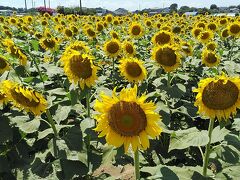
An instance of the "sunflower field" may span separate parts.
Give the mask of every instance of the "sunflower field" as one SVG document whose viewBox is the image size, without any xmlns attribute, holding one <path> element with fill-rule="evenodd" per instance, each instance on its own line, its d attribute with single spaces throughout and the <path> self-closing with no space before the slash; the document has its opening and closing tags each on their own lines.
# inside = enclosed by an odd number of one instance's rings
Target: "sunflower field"
<svg viewBox="0 0 240 180">
<path fill-rule="evenodd" d="M 151 16 L 136 14 L 129 14 L 125 16 L 114 16 L 110 14 L 103 16 L 55 15 L 44 14 L 36 16 L 25 16 L 19 17 L 15 15 L 8 17 L 0 16 L 0 176 L 0 180 L 23 179 L 158 179 L 238 179 L 240 167 L 240 26 L 240 17 L 216 16 L 206 15 L 188 16 L 175 14 L 163 16 L 159 14 Z"/>
</svg>

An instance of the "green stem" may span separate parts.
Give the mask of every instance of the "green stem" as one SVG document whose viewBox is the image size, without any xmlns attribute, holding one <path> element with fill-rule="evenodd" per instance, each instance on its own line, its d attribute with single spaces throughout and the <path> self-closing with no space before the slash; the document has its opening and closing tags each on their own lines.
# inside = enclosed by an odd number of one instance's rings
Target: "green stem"
<svg viewBox="0 0 240 180">
<path fill-rule="evenodd" d="M 209 141 L 207 145 L 206 144 L 206 149 L 205 154 L 203 168 L 203 176 L 207 177 L 206 176 L 207 174 L 207 170 L 209 159 L 210 152 L 211 150 L 210 148 L 212 133 L 214 125 L 214 119 L 210 119 L 210 121 L 208 131 Z"/>
<path fill-rule="evenodd" d="M 136 180 L 140 180 L 140 176 L 139 163 L 139 153 L 138 148 L 134 153 L 134 159 L 135 173 Z"/>
<path fill-rule="evenodd" d="M 230 62 L 231 61 L 233 49 L 235 44 L 235 39 L 234 37 L 233 42 L 231 48 L 228 54 L 228 58 Z"/>
<path fill-rule="evenodd" d="M 169 71 L 167 74 L 168 77 L 167 82 L 167 87 L 170 88 L 171 86 L 171 75 Z"/>
<path fill-rule="evenodd" d="M 87 89 L 86 99 L 87 111 L 87 117 L 90 117 L 90 97 L 91 89 L 89 89 L 91 88 Z"/>
<path fill-rule="evenodd" d="M 115 72 L 115 61 L 113 57 L 112 59 L 112 70 L 113 68 L 112 73 L 112 77 L 113 85 L 115 88 L 115 76 L 114 78 Z"/>
<path fill-rule="evenodd" d="M 56 137 L 58 137 L 58 135 L 56 127 L 51 114 L 49 110 L 50 109 L 47 109 L 46 114 L 49 122 L 53 130 L 55 138 Z"/>
<path fill-rule="evenodd" d="M 41 80 L 44 86 L 44 82 L 42 74 L 36 61 L 35 58 L 32 58 L 33 61 L 39 74 Z"/>
</svg>

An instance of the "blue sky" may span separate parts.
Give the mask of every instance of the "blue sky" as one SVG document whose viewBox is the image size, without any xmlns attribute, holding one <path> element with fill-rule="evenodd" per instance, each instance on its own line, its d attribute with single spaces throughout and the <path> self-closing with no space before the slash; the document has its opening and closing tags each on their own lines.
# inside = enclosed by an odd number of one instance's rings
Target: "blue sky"
<svg viewBox="0 0 240 180">
<path fill-rule="evenodd" d="M 148 8 L 160 7 L 160 8 L 169 6 L 173 3 L 177 3 L 179 7 L 185 5 L 192 7 L 207 7 L 209 8 L 211 4 L 215 4 L 218 6 L 223 6 L 238 5 L 240 4 L 240 0 L 82 0 L 82 6 L 85 7 L 102 7 L 106 8 L 110 10 L 114 10 L 120 7 L 128 10 L 132 10 Z M 58 6 L 58 5 L 67 6 L 71 7 L 80 5 L 79 4 L 79 0 L 50 0 L 51 4 L 51 7 L 54 8 Z M 0 5 L 8 6 L 13 7 L 24 7 L 24 0 L 0 0 Z M 43 4 L 43 0 L 27 0 L 28 7 L 32 7 L 32 2 L 35 2 L 35 7 L 42 6 Z M 46 1 L 48 5 L 49 0 L 46 0 Z"/>
</svg>

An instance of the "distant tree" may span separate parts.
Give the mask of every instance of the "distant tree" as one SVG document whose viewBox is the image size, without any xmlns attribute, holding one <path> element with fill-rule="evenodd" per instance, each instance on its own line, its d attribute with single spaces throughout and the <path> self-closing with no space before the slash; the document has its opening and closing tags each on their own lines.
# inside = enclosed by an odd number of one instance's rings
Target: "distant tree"
<svg viewBox="0 0 240 180">
<path fill-rule="evenodd" d="M 210 7 L 211 11 L 213 9 L 218 9 L 218 8 L 216 4 L 212 4 Z"/>
<path fill-rule="evenodd" d="M 188 12 L 192 9 L 191 8 L 187 6 L 181 6 L 179 10 L 179 12 L 183 13 Z"/>
<path fill-rule="evenodd" d="M 178 4 L 174 3 L 175 4 L 171 4 L 170 7 L 170 11 L 173 12 L 173 11 L 177 12 Z"/>
</svg>

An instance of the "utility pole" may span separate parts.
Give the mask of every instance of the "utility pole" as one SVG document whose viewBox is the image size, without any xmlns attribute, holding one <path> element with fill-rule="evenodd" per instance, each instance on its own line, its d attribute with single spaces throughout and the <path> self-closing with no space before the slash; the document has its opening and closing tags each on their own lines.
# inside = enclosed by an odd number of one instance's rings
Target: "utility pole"
<svg viewBox="0 0 240 180">
<path fill-rule="evenodd" d="M 81 0 L 79 0 L 80 10 L 80 15 L 82 15 L 82 4 Z"/>
<path fill-rule="evenodd" d="M 50 0 L 49 1 L 49 9 L 50 7 Z"/>
<path fill-rule="evenodd" d="M 25 0 L 25 11 L 27 11 L 27 0 Z"/>
<path fill-rule="evenodd" d="M 44 7 L 46 11 L 46 0 L 44 0 Z"/>
</svg>

